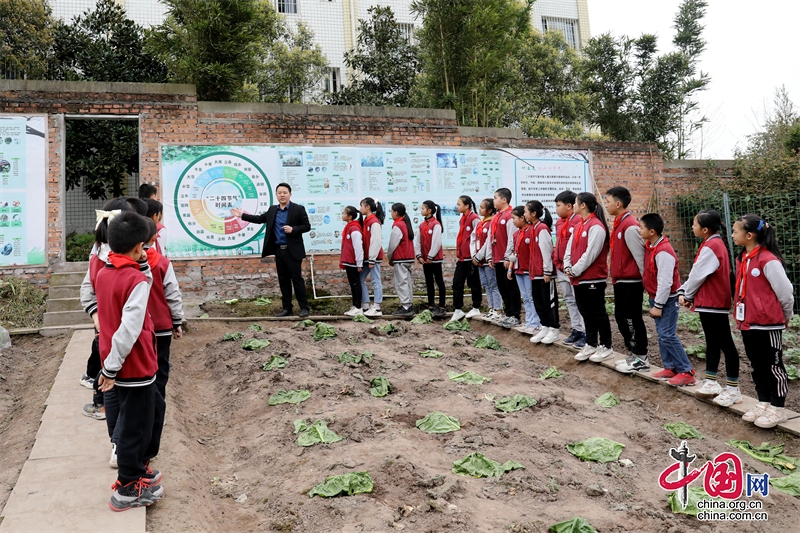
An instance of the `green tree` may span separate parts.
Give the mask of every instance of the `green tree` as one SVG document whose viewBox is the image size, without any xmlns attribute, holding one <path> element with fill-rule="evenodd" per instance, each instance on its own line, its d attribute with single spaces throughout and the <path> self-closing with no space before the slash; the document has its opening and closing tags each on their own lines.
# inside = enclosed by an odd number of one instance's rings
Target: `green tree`
<svg viewBox="0 0 800 533">
<path fill-rule="evenodd" d="M 516 78 L 515 59 L 530 28 L 530 16 L 533 0 L 518 1 L 514 0 L 415 0 L 411 7 L 412 13 L 424 20 L 418 35 L 422 73 L 415 94 L 415 103 L 419 106 L 454 109 L 460 124 L 470 126 L 502 126 L 511 107 L 507 97 L 508 86 Z"/>
<path fill-rule="evenodd" d="M 305 100 L 316 101 L 321 82 L 327 74 L 328 62 L 320 47 L 314 43 L 314 34 L 302 22 L 298 22 L 296 31 L 292 31 L 281 16 L 278 20 L 278 38 L 264 48 L 261 57 L 261 61 L 254 77 L 254 82 L 258 88 L 260 102 L 299 103 Z"/>
<path fill-rule="evenodd" d="M 53 21 L 49 4 L 44 0 L 0 0 L 0 79 L 26 78 L 31 79 L 42 79 L 47 71 L 47 58 L 53 42 Z"/>
<path fill-rule="evenodd" d="M 578 53 L 567 44 L 560 32 L 550 31 L 544 34 L 536 30 L 530 30 L 523 40 L 517 59 L 518 77 L 509 96 L 513 106 L 506 120 L 508 125 L 518 125 L 527 136 L 550 138 L 581 138 L 587 136 L 582 120 L 588 117 L 589 100 L 581 86 L 581 59 Z"/>
<path fill-rule="evenodd" d="M 340 91 L 328 94 L 327 103 L 334 105 L 360 105 L 408 107 L 411 102 L 411 91 L 419 71 L 418 50 L 402 32 L 390 7 L 369 7 L 370 20 L 359 20 L 359 33 L 357 46 L 345 54 L 344 63 L 353 74 L 349 85 Z"/>
<path fill-rule="evenodd" d="M 245 101 L 258 99 L 258 89 L 255 85 L 264 51 L 276 39 L 278 29 L 277 16 L 269 0 L 163 0 L 168 9 L 165 22 L 153 30 L 148 41 L 149 48 L 166 63 L 172 81 L 196 85 L 198 99 L 209 101 Z"/>
</svg>

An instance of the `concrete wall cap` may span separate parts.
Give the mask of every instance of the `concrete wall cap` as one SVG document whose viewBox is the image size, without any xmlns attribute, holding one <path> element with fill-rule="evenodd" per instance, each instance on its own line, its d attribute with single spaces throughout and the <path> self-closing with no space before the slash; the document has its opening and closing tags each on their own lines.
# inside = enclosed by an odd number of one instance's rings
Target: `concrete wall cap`
<svg viewBox="0 0 800 533">
<path fill-rule="evenodd" d="M 155 94 L 168 95 L 196 95 L 195 85 L 186 84 L 167 84 L 145 83 L 73 81 L 29 80 L 0 80 L 0 92 L 9 91 L 36 92 L 93 93 Z"/>
</svg>

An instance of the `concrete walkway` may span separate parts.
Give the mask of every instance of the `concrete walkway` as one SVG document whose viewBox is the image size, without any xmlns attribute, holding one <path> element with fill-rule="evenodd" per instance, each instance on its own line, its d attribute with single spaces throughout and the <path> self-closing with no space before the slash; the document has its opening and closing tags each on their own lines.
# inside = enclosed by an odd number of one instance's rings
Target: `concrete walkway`
<svg viewBox="0 0 800 533">
<path fill-rule="evenodd" d="M 105 422 L 82 416 L 82 405 L 91 401 L 91 393 L 78 382 L 85 368 L 93 337 L 93 330 L 78 330 L 73 333 L 46 404 L 34 446 L 3 511 L 0 533 L 49 532 L 80 533 L 145 533 L 145 508 L 134 509 L 121 513 L 112 512 L 107 504 L 111 494 L 110 488 L 116 478 L 116 471 L 108 466 L 110 446 Z"/>
</svg>

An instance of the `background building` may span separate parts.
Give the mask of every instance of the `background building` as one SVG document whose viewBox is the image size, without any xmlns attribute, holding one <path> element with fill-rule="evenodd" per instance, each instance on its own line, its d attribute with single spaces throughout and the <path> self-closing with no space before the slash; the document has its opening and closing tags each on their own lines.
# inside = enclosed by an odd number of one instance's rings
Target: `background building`
<svg viewBox="0 0 800 533">
<path fill-rule="evenodd" d="M 411 0 L 304 0 L 272 0 L 277 12 L 281 13 L 293 25 L 300 21 L 313 31 L 315 38 L 329 61 L 329 71 L 325 86 L 328 91 L 338 91 L 342 85 L 347 83 L 348 74 L 343 61 L 345 52 L 353 47 L 357 40 L 358 20 L 369 18 L 368 9 L 374 6 L 391 7 L 403 31 L 412 39 L 415 28 L 419 28 L 421 21 L 416 20 L 410 10 Z M 577 50 L 581 50 L 590 38 L 590 32 L 587 0 L 537 0 L 533 5 L 532 26 L 542 31 L 555 30 L 563 33 L 566 41 Z M 157 0 L 117 0 L 126 10 L 129 17 L 136 23 L 146 27 L 159 24 L 163 21 L 166 10 L 164 5 Z M 96 0 L 50 0 L 54 16 L 69 21 L 75 16 L 94 8 Z"/>
</svg>

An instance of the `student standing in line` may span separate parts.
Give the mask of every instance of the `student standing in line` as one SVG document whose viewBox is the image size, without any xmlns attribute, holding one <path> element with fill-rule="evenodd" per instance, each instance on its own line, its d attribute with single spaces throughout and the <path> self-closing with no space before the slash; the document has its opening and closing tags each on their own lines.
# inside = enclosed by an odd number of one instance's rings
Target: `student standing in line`
<svg viewBox="0 0 800 533">
<path fill-rule="evenodd" d="M 575 293 L 577 305 L 586 325 L 586 345 L 574 358 L 579 361 L 601 362 L 613 357 L 610 323 L 605 306 L 605 292 L 608 273 L 608 249 L 609 235 L 604 210 L 592 193 L 582 192 L 577 195 L 575 205 L 577 214 L 581 217 L 581 221 L 575 227 L 568 244 L 564 259 L 565 273 L 570 277 Z"/>
<path fill-rule="evenodd" d="M 145 202 L 148 208 L 146 216 L 151 219 L 156 223 L 157 233 L 157 237 L 155 243 L 155 249 L 161 256 L 165 255 L 166 237 L 166 227 L 162 224 L 163 216 L 163 204 L 157 200 L 151 199 L 146 199 Z"/>
<path fill-rule="evenodd" d="M 532 228 L 532 237 L 530 259 L 530 274 L 533 302 L 541 323 L 541 329 L 529 340 L 533 343 L 552 344 L 560 338 L 557 291 L 554 276 L 554 267 L 552 259 L 554 246 L 551 233 L 552 217 L 549 212 L 539 200 L 528 201 L 525 207 L 525 216 Z"/>
<path fill-rule="evenodd" d="M 680 285 L 677 256 L 668 239 L 663 235 L 664 222 L 660 215 L 652 212 L 643 216 L 640 222 L 640 235 L 647 243 L 645 255 L 644 287 L 650 298 L 650 314 L 655 321 L 661 358 L 664 369 L 652 376 L 658 379 L 666 380 L 668 384 L 675 386 L 690 386 L 696 383 L 692 366 L 677 334 L 677 324 L 679 309 L 677 291 Z"/>
<path fill-rule="evenodd" d="M 516 277 L 516 282 L 522 297 L 526 320 L 525 325 L 518 328 L 521 332 L 531 335 L 537 335 L 541 327 L 541 322 L 534 306 L 530 273 L 530 257 L 533 238 L 533 227 L 526 219 L 524 206 L 518 206 L 512 209 L 512 222 L 517 229 L 512 238 L 512 251 L 507 255 L 511 266 L 508 271 L 507 279 L 513 283 L 512 275 Z"/>
<path fill-rule="evenodd" d="M 383 258 L 382 237 L 382 225 L 384 221 L 384 213 L 381 204 L 372 198 L 368 197 L 362 200 L 360 204 L 360 210 L 363 217 L 364 251 L 365 262 L 360 275 L 362 295 L 362 306 L 365 316 L 372 317 L 382 317 L 381 305 L 383 298 L 383 292 L 380 267 Z M 372 284 L 374 292 L 374 303 L 370 306 L 369 292 L 366 283 L 368 276 Z"/>
<path fill-rule="evenodd" d="M 360 275 L 363 268 L 364 250 L 361 224 L 358 219 L 359 211 L 353 206 L 345 207 L 341 216 L 342 220 L 346 225 L 342 232 L 342 239 L 340 259 L 340 268 L 346 271 L 353 302 L 351 309 L 344 313 L 347 316 L 353 316 L 364 314 L 361 305 L 363 300 Z"/>
<path fill-rule="evenodd" d="M 405 205 L 401 203 L 394 203 L 389 212 L 394 221 L 387 251 L 388 262 L 394 269 L 394 286 L 401 305 L 393 314 L 393 316 L 414 317 L 413 304 L 413 287 L 411 272 L 414 261 L 414 234 L 411 221 L 407 214 Z"/>
<path fill-rule="evenodd" d="M 732 294 L 730 258 L 725 240 L 718 234 L 722 224 L 721 215 L 716 210 L 702 210 L 694 218 L 692 228 L 696 237 L 702 239 L 687 280 L 678 290 L 679 303 L 697 312 L 705 334 L 706 346 L 706 370 L 704 383 L 695 395 L 702 398 L 714 398 L 712 402 L 725 407 L 742 402 L 742 396 L 738 386 L 739 376 L 739 354 L 732 337 L 729 321 Z M 722 351 L 725 355 L 727 388 L 723 389 L 716 381 Z"/>
<path fill-rule="evenodd" d="M 471 197 L 464 195 L 458 198 L 456 206 L 458 211 L 461 215 L 459 222 L 459 229 L 456 239 L 457 262 L 453 278 L 453 300 L 454 312 L 450 321 L 456 321 L 465 317 L 469 319 L 480 315 L 480 309 L 482 298 L 482 291 L 479 270 L 472 262 L 473 250 L 476 240 L 476 231 L 480 221 L 475 204 Z M 464 302 L 464 294 L 465 282 L 470 288 L 472 299 L 472 308 L 466 315 L 462 309 Z"/>
<path fill-rule="evenodd" d="M 446 292 L 442 269 L 443 257 L 442 238 L 443 230 L 440 206 L 431 200 L 425 200 L 420 207 L 420 213 L 424 218 L 414 239 L 414 248 L 417 261 L 422 265 L 426 283 L 428 307 L 435 318 L 441 318 L 445 316 Z M 435 306 L 435 285 L 438 289 L 439 295 L 438 307 Z"/>
<path fill-rule="evenodd" d="M 784 409 L 788 388 L 788 379 L 783 361 L 782 332 L 788 325 L 793 316 L 793 287 L 786 274 L 782 257 L 775 239 L 775 229 L 760 216 L 753 214 L 748 214 L 739 218 L 734 224 L 732 235 L 735 245 L 745 247 L 737 260 L 736 278 L 734 298 L 734 315 L 738 328 L 741 332 L 746 354 L 751 363 L 753 379 L 759 403 L 743 415 L 742 419 L 762 428 L 771 428 L 788 420 Z"/>
<path fill-rule="evenodd" d="M 570 320 L 571 328 L 570 335 L 561 342 L 567 345 L 571 345 L 581 350 L 586 344 L 585 324 L 577 306 L 574 289 L 571 283 L 571 279 L 564 271 L 564 260 L 569 240 L 575 228 L 580 223 L 581 217 L 573 211 L 576 196 L 574 192 L 567 190 L 560 193 L 555 197 L 557 219 L 555 230 L 556 240 L 553 252 L 553 261 L 556 272 L 556 279 L 565 301 Z"/>
<path fill-rule="evenodd" d="M 494 192 L 493 202 L 497 213 L 494 217 L 490 226 L 490 254 L 487 258 L 495 272 L 498 288 L 504 304 L 505 316 L 496 323 L 507 329 L 520 325 L 521 310 L 519 289 L 517 283 L 508 283 L 507 272 L 511 267 L 511 263 L 508 259 L 513 243 L 513 234 L 518 230 L 511 221 L 512 215 L 512 209 L 509 205 L 512 197 L 511 192 L 508 188 L 501 188 Z"/>
<path fill-rule="evenodd" d="M 643 281 L 645 244 L 641 237 L 638 220 L 628 209 L 631 199 L 631 193 L 625 187 L 617 186 L 606 191 L 606 207 L 609 214 L 615 217 L 610 237 L 610 272 L 614 293 L 615 320 L 630 355 L 616 362 L 617 370 L 625 373 L 650 370 L 647 346 L 647 332 L 642 316 Z"/>
<path fill-rule="evenodd" d="M 487 198 L 480 203 L 480 213 L 481 219 L 474 234 L 473 265 L 477 267 L 479 271 L 481 284 L 486 290 L 489 310 L 483 318 L 487 320 L 494 321 L 503 318 L 503 302 L 497 285 L 495 273 L 491 266 L 491 251 L 490 230 L 495 211 L 493 199 Z"/>
</svg>

